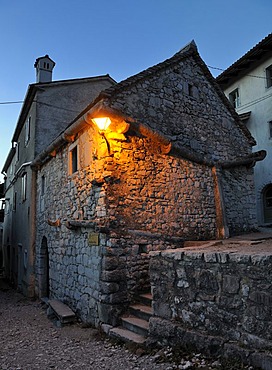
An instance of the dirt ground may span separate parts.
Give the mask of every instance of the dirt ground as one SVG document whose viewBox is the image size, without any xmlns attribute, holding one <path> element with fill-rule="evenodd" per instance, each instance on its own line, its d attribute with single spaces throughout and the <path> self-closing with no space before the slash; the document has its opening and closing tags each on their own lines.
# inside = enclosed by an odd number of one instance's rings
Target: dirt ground
<svg viewBox="0 0 272 370">
<path fill-rule="evenodd" d="M 254 369 L 250 367 L 244 367 L 238 364 L 232 366 L 224 364 L 215 359 L 209 360 L 199 354 L 186 354 L 174 351 L 170 348 L 158 349 L 150 351 L 113 342 L 107 338 L 96 329 L 92 328 L 84 328 L 81 324 L 76 324 L 59 328 L 47 318 L 46 311 L 41 302 L 29 300 L 0 281 L 0 370 L 36 370 L 59 369 L 63 370 L 70 369 L 86 369 L 97 370 L 104 369 L 131 370 L 163 370 L 186 369 Z"/>
</svg>

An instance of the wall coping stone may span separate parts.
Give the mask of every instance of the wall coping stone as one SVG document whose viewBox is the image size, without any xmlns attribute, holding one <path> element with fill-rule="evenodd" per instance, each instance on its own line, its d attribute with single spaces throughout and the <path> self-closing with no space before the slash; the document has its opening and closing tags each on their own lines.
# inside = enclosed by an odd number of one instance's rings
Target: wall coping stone
<svg viewBox="0 0 272 370">
<path fill-rule="evenodd" d="M 202 260 L 208 263 L 220 263 L 235 262 L 241 264 L 251 264 L 255 265 L 264 264 L 272 260 L 272 229 L 270 234 L 264 235 L 259 233 L 255 233 L 219 241 L 192 241 L 184 242 L 184 247 L 159 251 L 153 251 L 149 252 L 151 257 L 156 257 L 160 256 L 175 260 Z"/>
</svg>

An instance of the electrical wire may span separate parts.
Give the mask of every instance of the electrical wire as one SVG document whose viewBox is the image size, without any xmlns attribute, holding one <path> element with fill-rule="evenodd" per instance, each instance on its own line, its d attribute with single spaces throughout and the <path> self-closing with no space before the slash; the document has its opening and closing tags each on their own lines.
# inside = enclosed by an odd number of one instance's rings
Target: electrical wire
<svg viewBox="0 0 272 370">
<path fill-rule="evenodd" d="M 34 100 L 32 101 L 35 102 L 35 103 L 51 107 L 67 111 L 74 113 L 78 113 L 78 111 L 65 108 L 57 106 L 56 106 L 52 104 L 47 103 Z"/>
<path fill-rule="evenodd" d="M 74 113 L 78 113 L 78 111 L 73 110 L 61 107 L 51 104 L 47 103 L 34 100 L 32 101 L 35 102 L 35 103 L 51 107 L 67 111 Z M 23 101 L 10 101 L 8 102 L 0 102 L 0 105 L 19 104 L 21 104 L 25 102 Z"/>
<path fill-rule="evenodd" d="M 253 101 L 247 103 L 243 105 L 241 105 L 237 108 L 242 108 L 244 109 L 249 107 L 260 102 L 269 98 L 272 96 L 272 93 L 268 95 L 257 99 Z"/>
<path fill-rule="evenodd" d="M 38 103 L 36 104 L 44 105 L 49 107 L 56 108 L 62 110 L 68 111 L 74 113 L 78 113 L 78 111 L 73 110 L 57 106 L 49 103 L 41 102 L 34 100 L 32 101 Z M 248 107 L 268 98 L 272 95 L 272 94 L 269 94 L 269 95 L 253 101 L 251 101 L 240 107 L 241 108 Z M 9 101 L 5 102 L 0 102 L 0 105 L 22 104 L 25 102 L 23 101 Z M 266 80 L 267 78 L 264 76 L 260 76 L 248 74 L 249 75 L 245 75 L 245 76 L 262 79 Z M 211 69 L 218 70 L 222 71 L 223 72 L 227 70 L 218 67 L 210 66 L 208 65 L 207 67 Z"/>
<path fill-rule="evenodd" d="M 17 104 L 21 104 L 25 101 L 12 101 L 8 102 L 0 102 L 0 105 Z"/>
<path fill-rule="evenodd" d="M 257 78 L 266 80 L 267 78 L 264 76 L 260 76 L 248 74 L 246 75 L 245 76 Z M 206 66 L 211 69 L 218 70 L 222 71 L 223 72 L 227 70 L 225 69 L 223 69 L 218 67 L 208 66 L 210 65 Z"/>
</svg>

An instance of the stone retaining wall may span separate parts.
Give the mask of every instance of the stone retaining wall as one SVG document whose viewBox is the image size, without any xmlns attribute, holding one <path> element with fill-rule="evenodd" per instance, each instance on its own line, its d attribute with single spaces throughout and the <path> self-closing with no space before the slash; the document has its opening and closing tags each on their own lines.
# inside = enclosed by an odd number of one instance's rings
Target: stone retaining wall
<svg viewBox="0 0 272 370">
<path fill-rule="evenodd" d="M 271 313 L 272 291 L 271 277 L 272 265 L 272 253 L 254 253 L 254 246 L 247 247 L 253 251 L 239 252 L 239 248 L 235 250 L 220 247 L 207 250 L 203 248 L 189 248 L 153 253 L 150 263 L 150 276 L 153 292 L 153 304 L 154 316 L 150 322 L 150 337 L 162 344 L 177 345 L 194 348 L 212 355 L 237 356 L 245 362 L 257 365 L 257 359 L 263 357 L 271 366 L 272 362 L 271 352 L 272 348 L 272 324 Z M 272 367 L 262 367 L 268 370 Z"/>
</svg>

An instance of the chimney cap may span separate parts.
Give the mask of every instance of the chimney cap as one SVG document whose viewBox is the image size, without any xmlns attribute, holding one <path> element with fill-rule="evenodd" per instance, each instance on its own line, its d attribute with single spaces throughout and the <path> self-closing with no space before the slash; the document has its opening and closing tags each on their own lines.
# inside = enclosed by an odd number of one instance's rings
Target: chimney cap
<svg viewBox="0 0 272 370">
<path fill-rule="evenodd" d="M 36 68 L 38 64 L 41 59 L 47 59 L 51 61 L 53 65 L 53 67 L 54 67 L 56 63 L 50 58 L 48 54 L 45 55 L 41 57 L 37 58 L 34 64 L 35 69 Z"/>
</svg>

